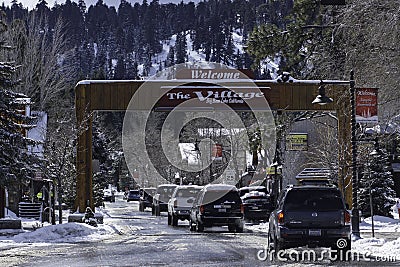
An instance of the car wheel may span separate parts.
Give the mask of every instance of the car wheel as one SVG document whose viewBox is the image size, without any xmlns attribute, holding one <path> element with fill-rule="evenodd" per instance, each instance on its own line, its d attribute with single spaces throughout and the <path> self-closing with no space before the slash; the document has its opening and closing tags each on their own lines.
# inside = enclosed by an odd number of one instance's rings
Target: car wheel
<svg viewBox="0 0 400 267">
<path fill-rule="evenodd" d="M 242 223 L 238 223 L 235 228 L 236 228 L 236 232 L 239 233 L 243 233 L 244 228 Z"/>
<path fill-rule="evenodd" d="M 171 215 L 172 222 L 172 226 L 178 226 L 178 219 L 175 215 L 174 217 L 174 214 Z"/>
<path fill-rule="evenodd" d="M 189 220 L 189 230 L 191 231 L 195 231 L 196 229 L 196 227 L 193 222 L 191 218 Z"/>
<path fill-rule="evenodd" d="M 160 216 L 160 208 L 157 204 L 157 206 L 155 206 L 155 214 L 156 216 Z"/>
<path fill-rule="evenodd" d="M 152 215 L 155 215 L 155 207 L 156 206 L 152 205 Z"/>
<path fill-rule="evenodd" d="M 273 252 L 274 248 L 273 239 L 271 235 L 271 233 L 272 232 L 268 231 L 268 255 L 269 255 Z"/>
<path fill-rule="evenodd" d="M 230 225 L 232 224 L 228 225 L 228 228 L 229 232 L 235 232 L 235 225 Z"/>
<path fill-rule="evenodd" d="M 279 241 L 275 235 L 274 236 L 274 256 L 277 256 L 280 250 L 281 251 L 283 248 L 284 250 L 283 245 L 280 241 Z"/>
<path fill-rule="evenodd" d="M 171 217 L 171 216 L 168 212 L 168 225 L 171 225 L 172 222 Z"/>
<path fill-rule="evenodd" d="M 204 225 L 200 222 L 198 221 L 196 225 L 197 231 L 198 232 L 203 232 L 204 230 Z"/>
</svg>

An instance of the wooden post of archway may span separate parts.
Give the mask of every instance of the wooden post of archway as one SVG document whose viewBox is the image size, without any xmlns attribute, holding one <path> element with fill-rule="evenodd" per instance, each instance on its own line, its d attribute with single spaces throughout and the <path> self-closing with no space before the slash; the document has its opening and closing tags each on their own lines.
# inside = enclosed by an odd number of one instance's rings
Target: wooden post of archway
<svg viewBox="0 0 400 267">
<path fill-rule="evenodd" d="M 338 183 L 345 196 L 346 201 L 351 207 L 352 201 L 351 171 L 351 112 L 349 86 L 349 81 L 303 81 L 296 80 L 284 83 L 275 81 L 253 81 L 264 94 L 272 110 L 297 111 L 315 110 L 320 111 L 336 111 L 338 119 L 338 140 L 339 172 Z M 83 212 L 88 205 L 94 210 L 92 183 L 92 112 L 97 110 L 104 111 L 125 111 L 132 96 L 145 81 L 82 81 L 75 87 L 76 99 L 76 112 L 78 132 L 77 145 L 77 159 L 76 163 L 77 173 L 77 197 L 75 203 L 75 209 Z M 333 103 L 321 106 L 312 103 L 318 93 L 318 87 L 322 82 L 326 85 L 327 90 L 326 94 L 334 99 Z M 152 90 L 163 92 L 164 88 L 177 86 L 183 82 L 182 81 L 146 81 L 153 84 Z M 148 91 L 145 99 L 141 100 L 143 107 L 137 107 L 138 109 L 145 108 L 154 103 L 154 93 Z M 218 79 L 218 84 L 222 84 L 228 88 L 233 85 L 236 89 L 241 84 L 240 80 L 222 82 Z M 192 84 L 197 82 L 202 86 L 208 86 L 200 81 L 190 80 Z M 248 80 L 244 83 L 248 86 Z"/>
</svg>

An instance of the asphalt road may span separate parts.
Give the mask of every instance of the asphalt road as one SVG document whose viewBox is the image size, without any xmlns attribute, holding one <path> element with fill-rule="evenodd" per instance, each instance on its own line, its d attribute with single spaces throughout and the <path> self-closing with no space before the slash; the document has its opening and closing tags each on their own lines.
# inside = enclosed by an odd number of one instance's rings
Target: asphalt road
<svg viewBox="0 0 400 267">
<path fill-rule="evenodd" d="M 229 233 L 227 228 L 222 227 L 214 228 L 206 228 L 205 233 L 195 233 L 189 231 L 187 222 L 179 222 L 178 227 L 167 226 L 166 212 L 160 217 L 152 216 L 150 210 L 143 212 L 138 212 L 138 203 L 134 202 L 127 203 L 118 197 L 116 203 L 106 203 L 104 223 L 114 227 L 115 235 L 102 241 L 71 243 L 45 243 L 38 246 L 27 245 L 10 248 L 0 251 L 0 260 L 1 266 L 147 266 L 281 266 L 375 266 L 380 264 L 363 260 L 349 263 L 333 262 L 328 259 L 313 261 L 299 261 L 287 255 L 280 261 L 270 261 L 267 256 L 264 262 L 261 258 L 265 257 L 264 248 L 267 244 L 267 238 L 265 233 L 249 231 L 246 227 L 244 233 L 237 234 Z M 397 264 L 386 264 L 379 266 L 393 266 Z"/>
</svg>

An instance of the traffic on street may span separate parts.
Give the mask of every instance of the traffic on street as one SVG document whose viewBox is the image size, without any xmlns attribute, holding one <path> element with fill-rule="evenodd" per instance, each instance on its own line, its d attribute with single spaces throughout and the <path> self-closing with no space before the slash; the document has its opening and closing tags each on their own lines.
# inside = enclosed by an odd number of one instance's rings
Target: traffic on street
<svg viewBox="0 0 400 267">
<path fill-rule="evenodd" d="M 321 255 L 323 249 L 316 249 L 317 259 L 306 258 L 306 254 L 302 255 L 300 250 L 300 257 L 289 251 L 281 255 L 279 259 L 271 257 L 268 253 L 268 233 L 267 224 L 262 222 L 254 223 L 245 222 L 243 232 L 230 232 L 228 226 L 218 226 L 206 227 L 203 232 L 190 232 L 189 222 L 180 220 L 176 226 L 168 225 L 168 212 L 161 212 L 159 216 L 152 215 L 151 208 L 146 207 L 143 211 L 139 211 L 139 201 L 126 201 L 122 195 L 116 194 L 116 201 L 107 203 L 101 211 L 104 216 L 104 225 L 99 224 L 99 229 L 106 226 L 113 230 L 103 239 L 87 240 L 83 239 L 79 242 L 69 242 L 53 240 L 52 242 L 38 241 L 25 242 L 0 248 L 0 266 L 55 266 L 110 266 L 268 266 L 317 266 L 336 265 L 337 262 L 330 260 L 327 255 Z M 346 262 L 340 262 L 340 266 L 372 266 L 377 263 L 362 258 L 356 261 Z M 385 262 L 385 266 L 397 266 L 400 262 Z"/>
</svg>

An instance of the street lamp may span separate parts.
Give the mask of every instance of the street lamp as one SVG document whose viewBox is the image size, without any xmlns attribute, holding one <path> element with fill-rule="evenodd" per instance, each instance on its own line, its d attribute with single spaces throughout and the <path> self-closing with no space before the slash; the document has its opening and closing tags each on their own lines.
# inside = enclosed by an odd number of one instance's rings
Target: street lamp
<svg viewBox="0 0 400 267">
<path fill-rule="evenodd" d="M 359 223 L 359 219 L 358 196 L 358 184 L 356 164 L 357 164 L 357 147 L 356 128 L 355 105 L 355 87 L 354 72 L 355 71 L 351 70 L 350 75 L 350 79 L 349 83 L 350 87 L 350 93 L 351 115 L 351 142 L 352 158 L 351 162 L 352 170 L 352 215 L 352 233 L 356 238 L 360 237 Z M 319 89 L 319 94 L 316 98 L 312 103 L 322 105 L 328 104 L 333 102 L 333 99 L 326 96 L 325 91 L 324 84 L 327 84 L 331 82 L 322 83 L 322 80 Z"/>
<path fill-rule="evenodd" d="M 352 211 L 352 233 L 356 238 L 360 238 L 359 220 L 358 197 L 358 187 L 357 166 L 357 148 L 356 127 L 355 104 L 355 87 L 354 72 L 353 69 L 350 73 L 350 92 L 351 114 L 351 135 L 352 157 L 352 206 L 353 204 Z"/>
<path fill-rule="evenodd" d="M 325 92 L 325 88 L 323 84 L 321 85 L 320 85 L 318 89 L 319 93 L 315 100 L 311 103 L 313 104 L 317 104 L 322 105 L 328 104 L 333 102 L 333 99 L 326 96 Z"/>
</svg>

